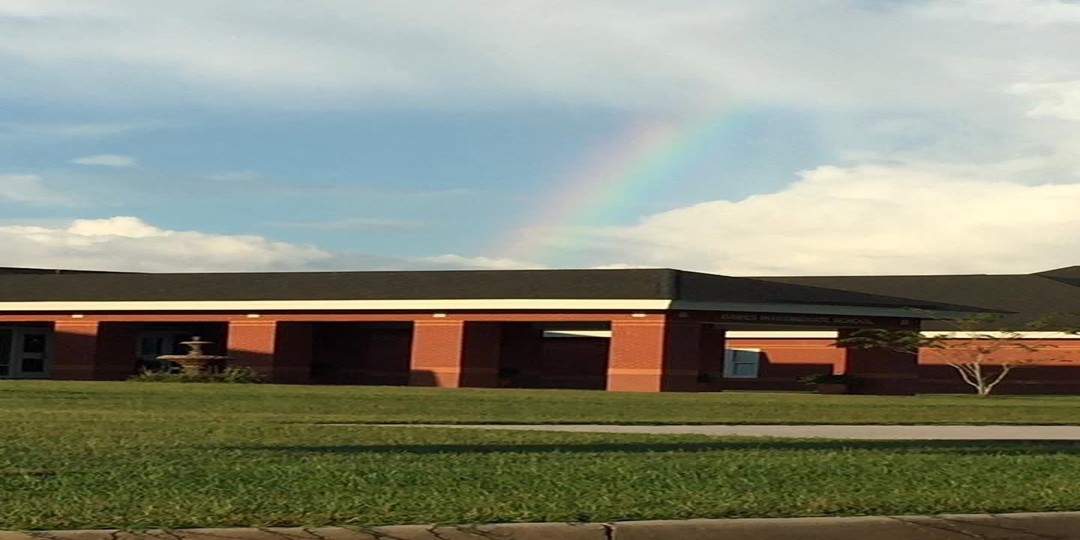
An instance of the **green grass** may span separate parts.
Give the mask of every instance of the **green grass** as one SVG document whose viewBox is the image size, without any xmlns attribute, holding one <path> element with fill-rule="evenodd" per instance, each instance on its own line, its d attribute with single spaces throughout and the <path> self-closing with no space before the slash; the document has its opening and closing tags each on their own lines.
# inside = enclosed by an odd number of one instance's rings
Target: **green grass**
<svg viewBox="0 0 1080 540">
<path fill-rule="evenodd" d="M 66 418 L 89 418 L 117 413 L 130 417 L 182 409 L 193 414 L 278 422 L 499 423 L 792 424 L 1080 424 L 1080 396 L 997 396 L 982 399 L 967 395 L 883 396 L 834 396 L 805 393 L 726 392 L 698 394 L 613 393 L 592 391 L 450 389 L 340 386 L 222 385 L 41 381 L 0 381 L 0 409 L 12 414 L 59 414 Z"/>
<path fill-rule="evenodd" d="M 332 420 L 367 421 L 655 421 L 669 415 L 708 423 L 745 417 L 814 420 L 801 407 L 823 412 L 833 407 L 863 417 L 898 417 L 878 410 L 903 398 L 875 400 L 861 397 L 766 394 L 656 396 L 569 392 L 509 392 L 182 384 L 3 382 L 0 393 L 0 529 L 129 528 L 214 526 L 337 525 L 449 522 L 556 521 L 730 517 L 1080 510 L 1080 446 L 1067 443 L 875 442 L 490 431 L 376 426 L 332 426 L 313 423 Z M 942 407 L 953 404 L 982 419 L 1017 407 L 1025 411 L 1011 416 L 1062 422 L 1079 402 L 1070 398 L 977 399 L 939 397 L 906 399 L 909 403 Z M 893 405 L 910 414 L 921 406 Z"/>
</svg>

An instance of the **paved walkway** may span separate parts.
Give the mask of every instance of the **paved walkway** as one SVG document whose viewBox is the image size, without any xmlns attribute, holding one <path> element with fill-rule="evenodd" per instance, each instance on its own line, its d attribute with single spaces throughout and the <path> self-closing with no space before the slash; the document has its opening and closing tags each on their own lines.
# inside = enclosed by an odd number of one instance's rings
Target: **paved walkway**
<svg viewBox="0 0 1080 540">
<path fill-rule="evenodd" d="M 610 433 L 680 434 L 692 434 L 722 436 L 743 436 L 883 440 L 1061 440 L 1080 441 L 1080 426 L 987 425 L 983 426 L 961 425 L 954 426 L 938 425 L 915 425 L 911 426 L 881 425 L 670 425 L 663 426 L 649 425 L 491 425 L 487 424 L 461 425 L 412 424 L 402 426 L 471 429 L 510 430 Z"/>
<path fill-rule="evenodd" d="M 529 523 L 455 526 L 451 525 L 410 525 L 361 528 L 272 528 L 194 529 L 134 531 L 108 530 L 38 531 L 31 532 L 0 531 L 0 540 L 405 540 L 694 540 L 713 539 L 736 540 L 929 540 L 1080 540 L 1080 512 L 1060 513 L 1003 514 L 879 517 L 760 519 L 696 519 L 681 521 L 631 521 L 607 523 Z"/>
</svg>

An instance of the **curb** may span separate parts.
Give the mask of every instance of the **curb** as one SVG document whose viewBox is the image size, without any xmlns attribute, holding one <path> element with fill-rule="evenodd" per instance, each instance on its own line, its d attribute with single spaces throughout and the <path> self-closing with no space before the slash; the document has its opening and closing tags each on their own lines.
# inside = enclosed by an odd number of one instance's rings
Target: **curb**
<svg viewBox="0 0 1080 540">
<path fill-rule="evenodd" d="M 352 528 L 333 527 L 160 529 L 140 531 L 115 530 L 19 531 L 0 531 L 0 540 L 480 540 L 686 540 L 709 539 L 738 540 L 956 540 L 964 539 L 1005 540 L 1080 540 L 1080 512 L 1054 513 L 972 514 L 930 516 L 703 519 L 660 521 L 632 521 L 605 523 L 524 523 L 481 525 L 411 525 Z"/>
</svg>

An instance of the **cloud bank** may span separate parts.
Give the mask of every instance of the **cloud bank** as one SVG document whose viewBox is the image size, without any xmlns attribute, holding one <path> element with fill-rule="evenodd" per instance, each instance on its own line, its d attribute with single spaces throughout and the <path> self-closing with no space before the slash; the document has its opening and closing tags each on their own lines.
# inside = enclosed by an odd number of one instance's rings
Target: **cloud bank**
<svg viewBox="0 0 1080 540">
<path fill-rule="evenodd" d="M 633 226 L 578 233 L 586 235 L 598 260 L 653 266 L 670 266 L 735 275 L 907 274 L 932 273 L 1023 273 L 1077 264 L 1080 251 L 1080 184 L 1025 184 L 987 175 L 987 168 L 949 169 L 915 165 L 891 166 L 821 167 L 804 173 L 799 181 L 779 192 L 753 196 L 740 201 L 711 201 L 650 216 Z"/>
<path fill-rule="evenodd" d="M 104 219 L 78 219 L 63 223 L 28 225 L 0 225 L 0 245 L 4 246 L 0 266 L 155 272 L 306 271 L 345 270 L 492 269 L 518 267 L 513 261 L 479 258 L 466 258 L 449 255 L 428 257 L 385 257 L 327 250 L 313 246 L 277 241 L 256 235 L 227 235 L 188 230 L 172 230 L 155 226 L 133 216 L 118 216 Z"/>
<path fill-rule="evenodd" d="M 0 174 L 0 202 L 6 202 L 18 203 L 35 206 L 49 206 L 54 205 L 67 206 L 77 204 L 76 200 L 71 196 L 47 187 L 40 176 L 32 174 Z"/>
<path fill-rule="evenodd" d="M 743 100 L 824 106 L 930 105 L 952 103 L 997 90 L 1001 83 L 1054 83 L 1075 70 L 1077 60 L 1069 55 L 1080 20 L 1080 4 L 1047 0 L 944 0 L 913 2 L 812 1 L 620 0 L 463 0 L 449 4 L 427 0 L 312 0 L 305 3 L 197 0 L 165 4 L 133 0 L 9 0 L 0 5 L 0 65 L 7 81 L 0 95 L 25 98 L 60 96 L 83 100 L 134 103 L 181 102 L 309 108 L 392 107 L 580 103 L 622 107 L 711 107 Z"/>
<path fill-rule="evenodd" d="M 57 226 L 0 226 L 0 243 L 6 246 L 2 266 L 22 266 L 127 271 L 173 272 L 182 271 L 232 271 L 265 269 L 288 270 L 304 269 L 332 259 L 332 254 L 314 247 L 277 242 L 256 236 L 210 234 L 196 231 L 178 231 L 159 228 L 134 217 L 120 216 L 106 219 L 81 219 Z"/>
<path fill-rule="evenodd" d="M 562 106 L 617 110 L 630 116 L 705 116 L 740 107 L 796 111 L 808 118 L 824 158 L 783 189 L 739 200 L 714 199 L 644 217 L 632 225 L 599 229 L 537 231 L 554 239 L 574 234 L 589 246 L 566 257 L 575 266 L 671 266 L 734 274 L 1025 272 L 1080 262 L 1076 208 L 1080 208 L 1080 3 L 1054 0 L 933 0 L 906 2 L 839 0 L 731 2 L 711 0 L 463 0 L 450 5 L 428 0 L 312 0 L 306 3 L 196 0 L 163 4 L 137 0 L 8 0 L 0 4 L 0 68 L 5 74 L 0 99 L 123 104 L 132 108 L 201 106 L 271 110 L 425 108 L 520 110 Z M 498 253 L 464 253 L 414 257 L 364 257 L 250 236 L 159 229 L 130 217 L 96 222 L 97 234 L 72 232 L 77 226 L 4 228 L 14 257 L 40 265 L 197 269 L 463 266 L 501 268 L 547 264 L 509 259 Z M 0 124 L 0 136 L 86 140 L 135 131 L 134 123 Z M 0 203 L 28 205 L 72 204 L 34 174 L 0 175 Z M 282 217 L 281 222 L 316 230 L 394 228 L 394 221 L 301 222 Z M 81 157 L 90 164 L 120 167 L 137 164 L 125 155 Z M 257 180 L 259 175 L 242 170 L 214 176 L 219 180 Z M 199 241 L 218 246 L 201 263 L 193 254 Z M 144 230 L 144 236 L 124 235 L 125 228 Z"/>
</svg>

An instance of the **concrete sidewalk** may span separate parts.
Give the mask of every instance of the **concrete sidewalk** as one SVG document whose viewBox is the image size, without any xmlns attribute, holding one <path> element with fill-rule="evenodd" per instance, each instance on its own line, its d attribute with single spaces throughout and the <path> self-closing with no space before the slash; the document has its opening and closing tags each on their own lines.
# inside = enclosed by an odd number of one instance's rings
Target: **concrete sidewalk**
<svg viewBox="0 0 1080 540">
<path fill-rule="evenodd" d="M 396 426 L 453 428 L 458 429 L 517 430 L 540 431 L 640 434 L 691 434 L 721 436 L 746 436 L 878 440 L 989 440 L 1068 441 L 1080 441 L 1080 426 L 987 425 L 983 426 L 963 425 L 952 426 L 938 425 L 914 425 L 910 426 L 890 425 L 644 425 L 597 425 L 591 424 L 569 425 L 512 425 L 490 424 L 458 425 L 438 424 L 393 424 Z M 343 426 L 360 424 L 333 424 Z"/>
<path fill-rule="evenodd" d="M 969 540 L 973 539 L 996 540 L 1080 540 L 1080 512 L 1038 513 L 884 517 L 690 520 L 598 523 L 534 523 L 467 526 L 439 526 L 415 525 L 360 528 L 234 528 L 131 531 L 105 530 L 68 531 L 0 532 L 0 540 L 380 540 L 709 540 Z"/>
</svg>

